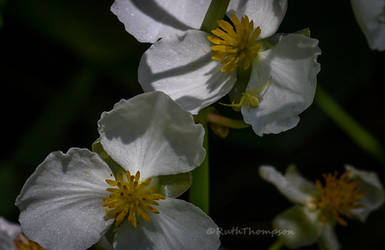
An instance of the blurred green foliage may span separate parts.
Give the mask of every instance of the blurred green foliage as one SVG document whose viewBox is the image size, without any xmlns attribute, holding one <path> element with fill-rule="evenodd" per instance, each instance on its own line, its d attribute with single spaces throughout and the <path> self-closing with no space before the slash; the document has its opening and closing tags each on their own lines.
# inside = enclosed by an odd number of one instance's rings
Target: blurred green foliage
<svg viewBox="0 0 385 250">
<path fill-rule="evenodd" d="M 7 1 L 3 0 L 0 0 L 0 29 L 3 25 L 3 19 L 2 15 L 4 6 L 5 6 L 5 2 Z"/>
<path fill-rule="evenodd" d="M 4 6 L 4 0 L 0 0 L 0 15 L 3 14 L 4 24 L 0 31 L 0 52 L 2 63 L 0 70 L 2 88 L 2 145 L 0 167 L 0 214 L 16 222 L 19 211 L 12 205 L 24 182 L 46 155 L 55 150 L 67 151 L 70 147 L 90 147 L 97 137 L 96 122 L 102 112 L 111 109 L 113 104 L 123 98 L 129 98 L 141 92 L 137 79 L 137 68 L 141 55 L 149 45 L 139 43 L 125 31 L 124 27 L 109 10 L 112 1 L 11 0 Z M 301 121 L 297 127 L 285 133 L 260 137 L 254 135 L 251 129 L 231 130 L 229 136 L 224 140 L 210 134 L 208 138 L 210 146 L 210 214 L 220 227 L 227 228 L 234 226 L 246 226 L 257 229 L 269 229 L 273 217 L 290 204 L 270 185 L 258 178 L 257 167 L 263 164 L 271 164 L 282 170 L 291 163 L 296 163 L 301 172 L 310 179 L 320 178 L 322 173 L 342 170 L 343 164 L 349 163 L 359 168 L 378 171 L 381 179 L 385 184 L 385 167 L 358 146 L 315 104 L 301 115 Z M 289 4 L 288 12 L 279 30 L 284 33 L 293 32 L 309 27 L 312 37 L 319 39 L 323 55 L 319 57 L 321 71 L 318 78 L 320 86 L 381 143 L 385 143 L 385 100 L 379 90 L 384 83 L 383 70 L 385 63 L 384 53 L 371 51 L 355 20 L 348 1 L 329 2 L 298 0 Z M 341 244 L 347 249 L 383 249 L 385 245 L 383 234 L 385 219 L 385 212 L 383 208 L 370 216 L 367 223 L 351 222 L 347 228 L 336 228 Z M 236 249 L 265 248 L 273 242 L 272 237 L 237 235 L 222 236 L 223 247 Z M 220 112 L 236 119 L 239 115 L 225 107 L 216 105 Z"/>
</svg>

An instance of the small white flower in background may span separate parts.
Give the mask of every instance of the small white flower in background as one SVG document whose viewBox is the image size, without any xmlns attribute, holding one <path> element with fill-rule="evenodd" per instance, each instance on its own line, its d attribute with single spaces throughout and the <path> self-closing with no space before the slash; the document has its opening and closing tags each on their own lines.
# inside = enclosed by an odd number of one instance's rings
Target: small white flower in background
<svg viewBox="0 0 385 250">
<path fill-rule="evenodd" d="M 351 0 L 351 4 L 357 21 L 366 38 L 371 49 L 381 51 L 385 50 L 385 0 Z"/>
<path fill-rule="evenodd" d="M 3 218 L 1 216 L 0 219 L 0 250 L 44 250 L 44 249 L 34 242 L 25 237 L 22 233 L 19 225 L 9 222 Z"/>
<path fill-rule="evenodd" d="M 111 111 L 103 113 L 98 123 L 101 146 L 111 159 L 122 167 L 123 171 L 117 173 L 115 178 L 109 167 L 97 154 L 86 149 L 72 148 L 65 154 L 61 152 L 53 152 L 41 163 L 25 184 L 15 203 L 21 211 L 20 220 L 23 230 L 27 236 L 49 249 L 83 250 L 93 246 L 110 228 L 114 231 L 113 243 L 114 249 L 217 249 L 220 243 L 218 235 L 206 235 L 206 229 L 217 226 L 205 213 L 192 204 L 175 198 L 173 188 L 174 183 L 160 183 L 165 176 L 189 172 L 201 163 L 205 156 L 203 145 L 204 130 L 202 126 L 195 124 L 191 115 L 183 110 L 166 95 L 160 92 L 153 92 L 139 95 L 129 100 L 123 100 L 116 104 Z M 160 185 L 165 185 L 161 191 Z"/>
<path fill-rule="evenodd" d="M 251 125 L 255 133 L 261 136 L 270 133 L 279 133 L 294 127 L 299 123 L 298 115 L 302 112 L 313 102 L 316 86 L 316 77 L 321 67 L 316 61 L 319 54 L 318 40 L 309 38 L 300 34 L 292 34 L 280 36 L 276 45 L 266 47 L 266 40 L 261 40 L 271 37 L 277 30 L 286 12 L 287 6 L 287 0 L 253 0 L 251 1 L 231 1 L 228 8 L 228 14 L 233 24 L 223 20 L 218 21 L 219 27 L 210 34 L 196 29 L 197 25 L 185 31 L 180 30 L 176 33 L 171 32 L 163 36 L 146 51 L 141 60 L 139 67 L 138 79 L 144 91 L 160 90 L 166 93 L 187 111 L 196 114 L 202 109 L 212 104 L 230 92 L 239 92 L 236 102 L 229 105 L 241 110 L 245 122 Z M 140 16 L 131 1 L 116 1 L 115 5 L 120 6 L 116 3 L 131 3 L 125 7 L 119 7 L 121 21 L 127 13 Z M 251 76 L 246 86 L 239 86 L 237 71 L 240 67 L 245 70 L 251 69 Z M 179 12 L 175 12 L 173 16 L 183 18 L 185 12 L 194 15 L 194 7 L 190 13 L 187 4 L 181 6 Z M 130 25 L 129 32 L 134 33 L 135 25 L 135 17 Z M 159 25 L 164 26 L 162 20 L 150 19 Z M 205 12 L 204 6 L 197 11 L 197 16 Z"/>
<path fill-rule="evenodd" d="M 378 208 L 384 203 L 385 197 L 384 190 L 376 174 L 372 172 L 358 170 L 350 166 L 346 166 L 346 172 L 338 178 L 337 173 L 324 175 L 324 184 L 317 180 L 315 184 L 307 180 L 300 175 L 294 166 L 289 166 L 284 176 L 272 167 L 268 166 L 262 166 L 259 171 L 262 178 L 276 186 L 278 190 L 292 202 L 296 205 L 288 209 L 276 217 L 273 222 L 274 227 L 286 230 L 292 230 L 294 234 L 280 236 L 286 246 L 290 248 L 298 248 L 316 243 L 323 249 L 335 250 L 340 248 L 334 229 L 336 223 L 346 227 L 347 223 L 344 217 L 350 218 L 354 218 L 365 221 L 370 212 Z"/>
</svg>

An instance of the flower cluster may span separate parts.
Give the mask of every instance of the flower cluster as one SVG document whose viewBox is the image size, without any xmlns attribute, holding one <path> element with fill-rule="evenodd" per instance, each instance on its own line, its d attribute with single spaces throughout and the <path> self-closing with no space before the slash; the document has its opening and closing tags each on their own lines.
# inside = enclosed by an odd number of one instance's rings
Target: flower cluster
<svg viewBox="0 0 385 250">
<path fill-rule="evenodd" d="M 103 112 L 97 124 L 99 135 L 91 150 L 84 148 L 71 148 L 65 153 L 58 151 L 50 153 L 28 179 L 16 200 L 16 205 L 20 210 L 21 229 L 0 220 L 1 249 L 56 249 L 85 250 L 98 243 L 107 249 L 216 249 L 220 247 L 219 234 L 209 234 L 207 229 L 219 228 L 210 217 L 192 203 L 176 198 L 189 188 L 192 181 L 191 172 L 204 161 L 207 154 L 203 145 L 205 129 L 199 122 L 208 107 L 228 95 L 220 104 L 241 112 L 244 123 L 250 125 L 256 135 L 276 134 L 295 127 L 299 121 L 299 115 L 310 106 L 314 98 L 320 65 L 316 60 L 321 53 L 317 39 L 311 38 L 309 32 L 276 33 L 287 11 L 287 0 L 232 0 L 227 2 L 223 19 L 211 20 L 214 28 L 206 30 L 212 1 L 167 0 L 140 1 L 136 0 L 115 0 L 111 9 L 125 25 L 126 30 L 141 42 L 153 43 L 141 58 L 138 71 L 138 80 L 145 93 L 116 103 L 111 111 Z M 318 181 L 314 184 L 301 177 L 292 166 L 284 176 L 271 167 L 263 166 L 260 170 L 261 177 L 272 183 L 296 205 L 276 217 L 272 224 L 279 230 L 293 230 L 295 234 L 280 236 L 288 248 L 297 248 L 317 242 L 329 249 L 338 249 L 338 243 L 333 229 L 336 224 L 347 225 L 346 218 L 357 218 L 364 221 L 371 211 L 378 208 L 384 201 L 384 192 L 376 174 L 347 167 L 347 172 L 340 176 L 333 174 L 324 175 L 324 182 Z M 384 3 L 374 3 L 382 8 L 375 13 L 376 20 L 368 18 L 370 10 L 358 7 L 362 2 L 352 0 L 353 8 L 372 49 L 383 49 L 384 32 L 382 19 Z M 217 132 L 224 128 L 217 124 Z"/>
<path fill-rule="evenodd" d="M 206 229 L 217 226 L 205 213 L 192 204 L 175 198 L 186 190 L 190 185 L 189 172 L 201 163 L 206 155 L 202 146 L 204 131 L 201 125 L 196 125 L 191 115 L 183 110 L 166 95 L 161 92 L 153 92 L 139 95 L 131 99 L 118 102 L 111 111 L 103 113 L 98 123 L 99 139 L 92 152 L 87 149 L 71 148 L 67 153 L 53 152 L 40 164 L 25 184 L 15 203 L 21 211 L 20 222 L 26 235 L 48 249 L 69 249 L 76 250 L 87 249 L 102 239 L 110 230 L 114 249 L 127 249 L 133 245 L 138 249 L 196 249 L 198 246 L 203 249 L 214 249 L 219 247 L 218 235 L 206 235 Z M 166 179 L 179 174 L 188 176 L 177 178 L 173 183 Z"/>
</svg>

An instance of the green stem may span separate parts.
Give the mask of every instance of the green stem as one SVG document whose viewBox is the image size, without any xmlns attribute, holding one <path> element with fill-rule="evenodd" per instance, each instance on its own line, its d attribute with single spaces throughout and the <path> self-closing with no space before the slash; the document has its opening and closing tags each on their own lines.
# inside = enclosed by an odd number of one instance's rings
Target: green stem
<svg viewBox="0 0 385 250">
<path fill-rule="evenodd" d="M 210 33 L 210 31 L 216 28 L 217 27 L 217 23 L 216 21 L 224 18 L 230 0 L 212 0 L 210 4 L 209 8 L 206 13 L 205 17 L 202 24 L 200 28 L 200 30 Z"/>
<path fill-rule="evenodd" d="M 268 249 L 269 250 L 278 250 L 282 248 L 283 246 L 284 245 L 282 240 L 281 239 L 277 239 Z"/>
<path fill-rule="evenodd" d="M 385 164 L 385 150 L 377 139 L 366 130 L 337 104 L 322 88 L 318 87 L 316 96 L 315 101 L 320 108 L 357 144 L 361 148 L 369 153 L 377 159 L 382 163 Z"/>
<path fill-rule="evenodd" d="M 205 213 L 209 214 L 209 203 L 210 199 L 209 195 L 210 191 L 209 186 L 209 162 L 208 139 L 208 132 L 207 115 L 208 109 L 203 109 L 195 118 L 203 125 L 205 130 L 204 141 L 204 145 L 203 145 L 206 150 L 206 156 L 202 164 L 193 171 L 193 180 L 192 185 L 189 191 L 189 200 L 196 205 L 202 209 Z M 221 19 L 225 16 L 228 5 L 230 0 L 212 0 L 209 7 L 207 11 L 204 19 L 200 28 L 201 31 L 209 32 L 217 27 L 217 20 Z"/>
<path fill-rule="evenodd" d="M 223 126 L 230 128 L 237 129 L 241 129 L 249 127 L 251 125 L 249 125 L 243 122 L 245 121 L 240 120 L 236 120 L 225 117 L 215 113 L 212 112 L 207 115 L 207 120 L 208 122 Z"/>
<path fill-rule="evenodd" d="M 206 156 L 202 164 L 198 167 L 192 172 L 193 176 L 193 180 L 192 185 L 189 191 L 189 201 L 201 208 L 206 214 L 209 214 L 209 203 L 210 199 L 209 194 L 209 165 L 208 132 L 208 128 L 207 124 L 204 124 L 205 134 L 204 139 L 204 143 L 203 145 L 206 151 Z"/>
</svg>

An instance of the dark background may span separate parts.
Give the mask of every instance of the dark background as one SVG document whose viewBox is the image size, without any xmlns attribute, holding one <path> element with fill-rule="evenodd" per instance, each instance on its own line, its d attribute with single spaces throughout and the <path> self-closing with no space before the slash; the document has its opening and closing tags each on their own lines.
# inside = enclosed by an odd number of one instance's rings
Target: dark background
<svg viewBox="0 0 385 250">
<path fill-rule="evenodd" d="M 141 55 L 150 45 L 139 43 L 125 31 L 123 26 L 109 9 L 113 1 L 69 0 L 13 0 L 5 3 L 3 10 L 3 26 L 0 30 L 1 132 L 0 189 L 0 216 L 17 222 L 18 210 L 13 203 L 24 182 L 37 166 L 51 151 L 60 150 L 65 151 L 72 146 L 89 148 L 97 136 L 96 123 L 102 111 L 110 110 L 115 102 L 142 93 L 137 80 L 137 68 Z M 302 174 L 312 180 L 320 178 L 323 172 L 343 171 L 344 164 L 349 163 L 358 168 L 377 171 L 385 184 L 385 166 L 361 149 L 314 104 L 302 114 L 300 124 L 293 129 L 278 135 L 256 136 L 251 129 L 233 130 L 225 140 L 210 134 L 211 194 L 211 216 L 222 229 L 249 227 L 254 230 L 271 228 L 271 220 L 279 213 L 292 205 L 271 185 L 259 179 L 257 168 L 262 164 L 271 164 L 283 171 L 290 163 L 296 163 Z M 381 142 L 385 144 L 385 101 L 382 90 L 385 53 L 370 50 L 363 35 L 356 22 L 349 1 L 317 1 L 298 0 L 290 1 L 288 11 L 279 31 L 290 33 L 309 27 L 313 38 L 319 39 L 322 54 L 319 58 L 322 67 L 317 81 L 340 105 Z M 385 249 L 385 206 L 370 215 L 366 224 L 350 220 L 348 227 L 337 226 L 338 237 L 344 249 Z M 267 248 L 275 239 L 268 236 L 226 235 L 221 237 L 223 246 L 231 249 Z"/>
</svg>

